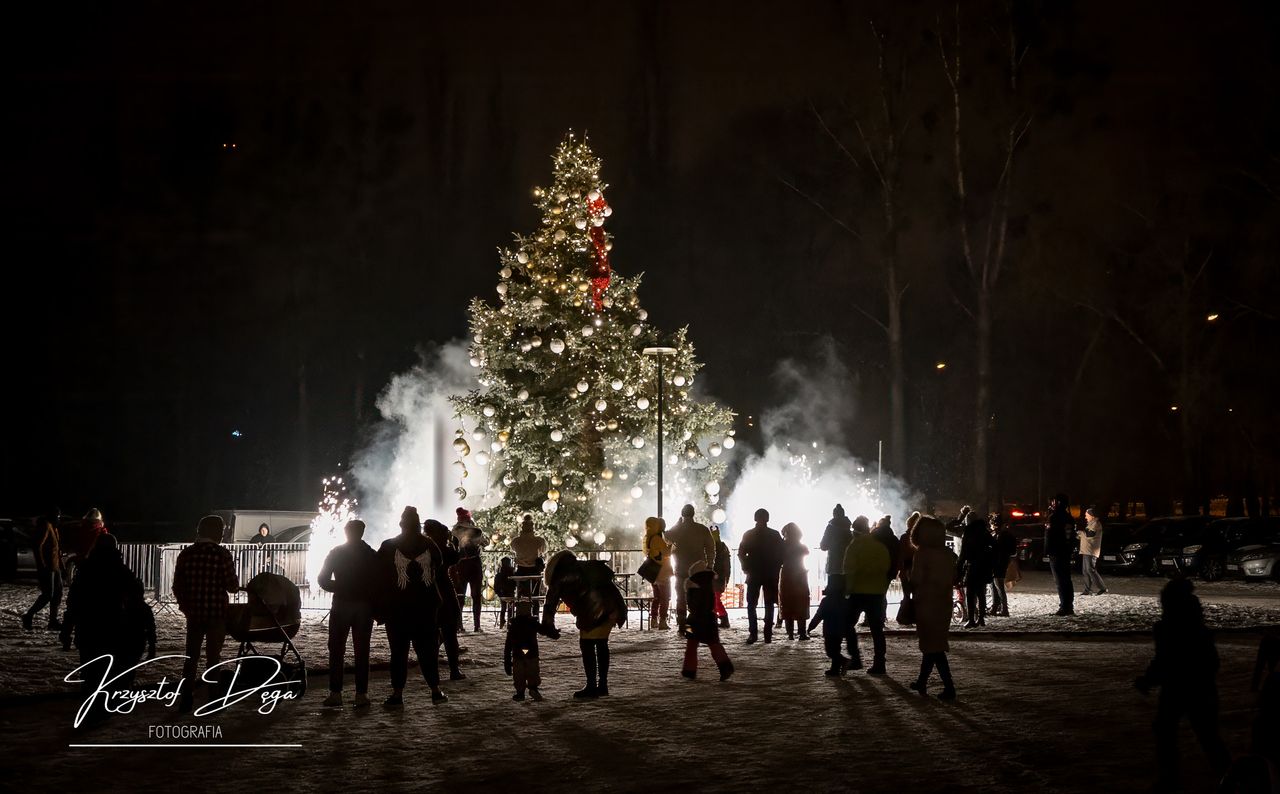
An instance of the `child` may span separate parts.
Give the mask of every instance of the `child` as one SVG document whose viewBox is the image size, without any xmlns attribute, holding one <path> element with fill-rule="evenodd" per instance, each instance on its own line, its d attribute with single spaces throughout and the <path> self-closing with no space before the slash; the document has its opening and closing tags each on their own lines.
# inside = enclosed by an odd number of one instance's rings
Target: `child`
<svg viewBox="0 0 1280 794">
<path fill-rule="evenodd" d="M 848 661 L 841 652 L 841 646 L 846 632 L 845 601 L 842 575 L 832 574 L 827 587 L 822 592 L 823 596 L 816 612 L 808 626 L 808 631 L 812 632 L 821 622 L 823 626 L 823 637 L 826 654 L 831 661 L 831 668 L 824 673 L 830 677 L 842 676 Z"/>
<path fill-rule="evenodd" d="M 683 664 L 682 675 L 690 679 L 696 678 L 698 645 L 703 642 L 707 645 L 719 669 L 721 682 L 727 680 L 735 670 L 719 638 L 719 623 L 716 617 L 714 605 L 717 599 L 715 591 L 714 572 L 704 561 L 700 560 L 692 564 L 685 586 L 687 595 L 688 617 L 684 632 L 687 642 Z"/>
<path fill-rule="evenodd" d="M 504 652 L 504 669 L 507 675 L 512 676 L 516 692 L 512 699 L 516 701 L 524 701 L 526 686 L 533 701 L 541 701 L 542 697 L 539 690 L 541 684 L 537 638 L 538 633 L 548 634 L 537 619 L 531 615 L 531 609 L 529 603 L 521 603 L 509 623 Z"/>
<path fill-rule="evenodd" d="M 493 588 L 495 596 L 499 598 L 500 606 L 500 615 L 499 628 L 504 627 L 507 623 L 508 615 L 515 616 L 512 610 L 515 593 L 515 583 L 510 578 L 516 574 L 515 566 L 511 557 L 502 557 L 499 564 L 499 568 L 493 579 Z"/>
</svg>

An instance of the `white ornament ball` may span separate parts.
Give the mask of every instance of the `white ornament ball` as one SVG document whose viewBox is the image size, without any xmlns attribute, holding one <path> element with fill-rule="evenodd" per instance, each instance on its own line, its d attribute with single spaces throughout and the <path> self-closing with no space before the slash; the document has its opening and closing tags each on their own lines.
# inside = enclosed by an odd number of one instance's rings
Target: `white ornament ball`
<svg viewBox="0 0 1280 794">
<path fill-rule="evenodd" d="M 488 453 L 483 451 L 479 451 L 476 455 L 475 459 L 477 464 L 481 466 L 485 466 L 488 465 L 490 458 Z"/>
<path fill-rule="evenodd" d="M 502 296 L 506 295 L 508 291 L 508 285 L 504 282 L 500 282 L 495 288 L 498 294 Z"/>
<path fill-rule="evenodd" d="M 719 457 L 722 453 L 722 445 L 718 442 L 713 442 L 709 445 L 708 450 L 709 454 L 713 457 Z"/>
<path fill-rule="evenodd" d="M 684 375 L 676 375 L 673 379 L 673 384 L 677 387 L 683 387 L 687 381 Z"/>
<path fill-rule="evenodd" d="M 535 335 L 529 339 L 530 343 L 534 348 L 542 347 L 543 341 L 541 337 L 537 335 Z"/>
<path fill-rule="evenodd" d="M 615 391 L 620 391 L 623 387 L 623 382 L 619 379 L 614 379 L 611 383 L 611 388 Z"/>
<path fill-rule="evenodd" d="M 548 514 L 554 514 L 558 509 L 558 502 L 547 498 L 542 504 L 542 510 Z"/>
<path fill-rule="evenodd" d="M 478 357 L 472 356 L 470 359 L 470 364 L 472 367 L 479 368 L 482 364 L 482 360 Z"/>
<path fill-rule="evenodd" d="M 715 480 L 711 480 L 706 483 L 703 490 L 709 495 L 715 495 L 719 493 L 720 489 L 720 484 Z"/>
<path fill-rule="evenodd" d="M 510 278 L 512 274 L 512 270 L 508 267 L 503 266 L 505 267 L 501 268 L 499 273 L 500 277 L 505 280 Z"/>
<path fill-rule="evenodd" d="M 529 300 L 530 307 L 536 309 L 540 309 L 544 304 L 543 300 L 540 296 L 535 296 Z"/>
<path fill-rule="evenodd" d="M 603 545 L 606 540 L 605 534 L 601 532 L 596 532 L 593 537 L 594 542 L 598 545 Z"/>
<path fill-rule="evenodd" d="M 566 233 L 562 230 L 556 230 L 553 235 L 553 239 L 558 242 L 563 241 L 566 237 Z"/>
<path fill-rule="evenodd" d="M 516 480 L 513 474 L 508 473 L 503 475 L 502 481 L 505 485 L 509 487 L 515 484 Z"/>
<path fill-rule="evenodd" d="M 594 332 L 594 328 L 588 324 L 581 329 L 581 333 L 583 337 L 588 337 L 592 336 Z"/>
<path fill-rule="evenodd" d="M 633 499 L 638 499 L 642 498 L 643 494 L 643 489 L 639 486 L 633 486 L 630 491 L 630 494 Z"/>
<path fill-rule="evenodd" d="M 584 380 L 577 383 L 576 388 L 579 393 L 585 393 L 590 387 L 588 383 Z"/>
<path fill-rule="evenodd" d="M 634 448 L 639 449 L 643 448 L 645 445 L 645 439 L 640 436 L 636 436 L 631 439 L 631 443 Z"/>
<path fill-rule="evenodd" d="M 587 193 L 587 197 L 591 202 L 595 202 L 599 200 L 601 194 L 597 189 L 593 189 Z"/>
<path fill-rule="evenodd" d="M 575 548 L 578 542 L 575 537 L 570 536 L 565 539 L 565 546 L 568 548 Z"/>
<path fill-rule="evenodd" d="M 640 309 L 637 315 L 640 320 L 643 321 L 647 320 L 648 314 L 646 310 Z"/>
<path fill-rule="evenodd" d="M 606 217 L 610 217 L 612 213 L 612 208 L 606 205 L 601 213 Z"/>
<path fill-rule="evenodd" d="M 591 219 L 591 225 L 595 227 L 602 227 L 604 222 L 604 216 L 596 216 Z"/>
<path fill-rule="evenodd" d="M 642 333 L 642 329 L 640 325 L 636 324 L 631 326 L 630 333 L 634 336 L 638 336 Z"/>
<path fill-rule="evenodd" d="M 726 512 L 721 508 L 717 508 L 713 511 L 711 516 L 713 523 L 719 524 L 724 522 L 727 516 Z"/>
<path fill-rule="evenodd" d="M 526 352 L 524 353 L 530 352 L 531 346 L 528 342 L 524 342 L 520 344 L 520 348 L 521 352 Z"/>
<path fill-rule="evenodd" d="M 523 250 L 517 253 L 516 258 L 518 262 L 522 264 L 526 264 L 529 260 L 528 255 Z"/>
<path fill-rule="evenodd" d="M 641 410 L 645 410 L 650 406 L 650 401 L 645 397 L 640 397 L 636 402 L 637 408 Z"/>
<path fill-rule="evenodd" d="M 692 431 L 687 430 L 683 432 L 682 440 L 687 441 L 692 438 Z"/>
<path fill-rule="evenodd" d="M 600 473 L 601 479 L 608 481 L 613 479 L 614 474 L 613 470 L 609 468 L 604 468 Z"/>
<path fill-rule="evenodd" d="M 495 440 L 491 444 L 491 451 L 495 453 L 502 451 L 504 447 L 503 442 Z"/>
<path fill-rule="evenodd" d="M 734 438 L 730 436 L 725 438 L 723 443 L 724 449 L 733 449 L 736 443 Z"/>
<path fill-rule="evenodd" d="M 563 340 L 554 337 L 549 344 L 549 348 L 554 354 L 559 355 L 565 350 L 565 344 Z"/>
<path fill-rule="evenodd" d="M 607 401 L 603 399 L 598 399 L 595 403 L 595 407 L 598 412 L 602 412 L 606 410 L 608 406 Z"/>
<path fill-rule="evenodd" d="M 485 437 L 485 430 L 478 428 L 472 432 L 472 439 L 476 441 L 482 441 Z"/>
<path fill-rule="evenodd" d="M 562 430 L 558 429 L 553 429 L 550 433 L 550 437 L 553 442 L 559 442 L 563 440 L 564 435 Z"/>
<path fill-rule="evenodd" d="M 580 230 L 585 230 L 587 226 L 588 222 L 585 218 L 577 218 L 574 222 L 575 227 Z"/>
<path fill-rule="evenodd" d="M 529 391 L 522 389 L 517 393 L 516 398 L 517 400 L 522 402 L 527 400 L 529 396 Z"/>
<path fill-rule="evenodd" d="M 484 416 L 488 417 L 492 417 L 496 414 L 496 410 L 494 406 L 487 404 L 482 407 L 482 412 Z"/>
</svg>

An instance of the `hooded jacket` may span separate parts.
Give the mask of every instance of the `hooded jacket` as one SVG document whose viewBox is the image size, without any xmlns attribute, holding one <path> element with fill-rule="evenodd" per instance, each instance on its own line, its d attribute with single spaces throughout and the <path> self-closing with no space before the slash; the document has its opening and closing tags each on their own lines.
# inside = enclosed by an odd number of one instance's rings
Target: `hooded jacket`
<svg viewBox="0 0 1280 794">
<path fill-rule="evenodd" d="M 612 569 L 603 561 L 581 561 L 568 549 L 555 553 L 548 562 L 544 574 L 548 588 L 543 609 L 543 626 L 550 637 L 559 636 L 553 623 L 559 602 L 563 601 L 575 618 L 576 627 L 583 632 L 598 628 L 612 620 L 618 627 L 625 623 L 627 612 L 626 604 L 614 581 Z"/>
<path fill-rule="evenodd" d="M 948 636 L 951 619 L 957 558 L 945 545 L 945 528 L 939 520 L 931 516 L 922 516 L 914 531 L 917 543 L 911 578 L 916 609 L 917 632 L 920 649 L 925 653 L 944 652 L 948 650 Z"/>
<path fill-rule="evenodd" d="M 710 568 L 702 568 L 686 580 L 685 585 L 687 594 L 688 616 L 686 627 L 686 637 L 707 644 L 719 642 L 718 620 L 715 615 L 715 595 L 714 573 Z"/>
<path fill-rule="evenodd" d="M 825 573 L 829 575 L 842 573 L 844 556 L 852 537 L 851 524 L 841 505 L 837 505 L 833 512 L 833 517 L 827 524 L 818 547 L 827 554 L 825 566 Z"/>
<path fill-rule="evenodd" d="M 664 538 L 664 523 L 661 518 L 650 517 L 645 520 L 645 533 L 644 548 L 646 555 L 659 563 L 660 567 L 656 581 L 664 582 L 672 577 L 673 571 L 671 556 L 672 545 Z"/>
<path fill-rule="evenodd" d="M 703 561 L 709 567 L 714 566 L 716 555 L 716 547 L 708 527 L 683 516 L 674 526 L 664 532 L 665 539 L 673 545 L 675 576 L 679 581 L 687 577 L 687 572 L 696 561 Z"/>
</svg>

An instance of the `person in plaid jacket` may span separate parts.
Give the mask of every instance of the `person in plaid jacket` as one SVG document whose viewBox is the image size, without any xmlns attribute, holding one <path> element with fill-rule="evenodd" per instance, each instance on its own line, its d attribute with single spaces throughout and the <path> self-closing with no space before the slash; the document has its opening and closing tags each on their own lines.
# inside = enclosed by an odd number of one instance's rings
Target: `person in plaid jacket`
<svg viewBox="0 0 1280 794">
<path fill-rule="evenodd" d="M 193 701 L 192 689 L 202 644 L 206 649 L 206 670 L 219 663 L 226 632 L 225 618 L 229 600 L 227 596 L 240 588 L 231 553 L 220 545 L 224 527 L 224 521 L 214 514 L 201 519 L 198 525 L 196 542 L 181 551 L 176 562 L 173 583 L 173 593 L 187 621 L 184 679 L 193 682 L 183 693 L 179 711 L 189 710 Z"/>
</svg>

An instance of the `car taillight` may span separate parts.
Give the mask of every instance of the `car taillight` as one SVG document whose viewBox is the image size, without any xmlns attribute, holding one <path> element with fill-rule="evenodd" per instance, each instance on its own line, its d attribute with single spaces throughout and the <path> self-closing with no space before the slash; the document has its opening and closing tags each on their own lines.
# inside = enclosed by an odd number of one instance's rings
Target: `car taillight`
<svg viewBox="0 0 1280 794">
<path fill-rule="evenodd" d="M 1041 513 L 1039 512 L 1034 512 L 1033 515 L 1033 517 L 1037 518 L 1041 517 Z"/>
<path fill-rule="evenodd" d="M 1019 510 L 1011 511 L 1011 517 L 1016 518 L 1021 518 L 1025 516 L 1024 512 Z"/>
</svg>

